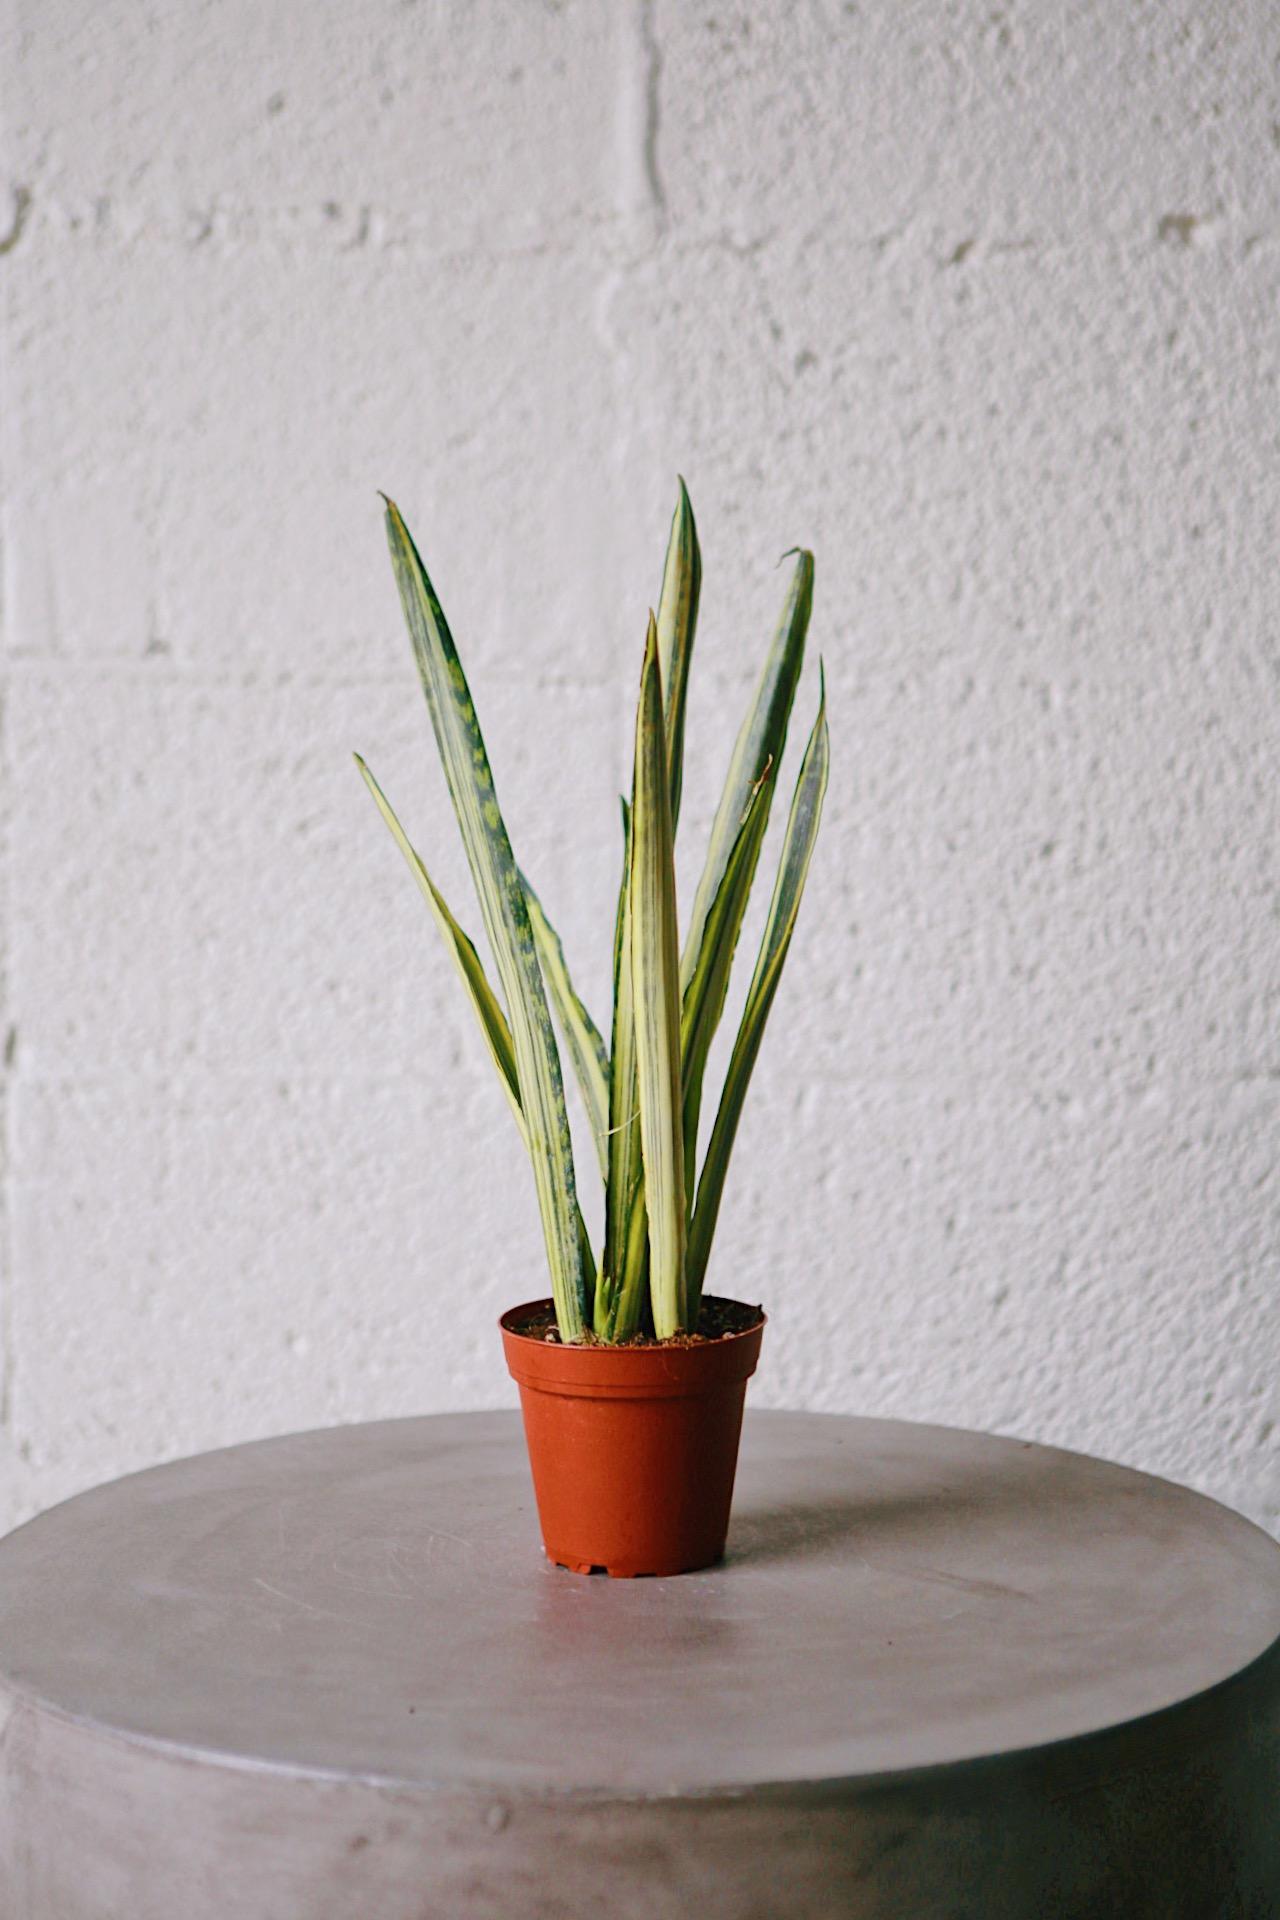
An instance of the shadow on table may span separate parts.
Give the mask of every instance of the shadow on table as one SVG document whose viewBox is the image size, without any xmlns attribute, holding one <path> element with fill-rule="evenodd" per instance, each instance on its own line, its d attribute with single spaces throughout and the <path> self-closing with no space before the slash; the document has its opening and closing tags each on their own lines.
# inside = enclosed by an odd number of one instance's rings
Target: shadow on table
<svg viewBox="0 0 1280 1920">
<path fill-rule="evenodd" d="M 981 1513 L 983 1537 L 990 1541 L 995 1517 L 1013 1533 L 1032 1516 L 1043 1511 L 1050 1478 L 1056 1523 L 1067 1533 L 1079 1529 L 1082 1540 L 1094 1529 L 1112 1500 L 1100 1499 L 1098 1485 L 1072 1485 L 1072 1476 L 1055 1469 L 1042 1449 L 1029 1449 L 1027 1454 L 954 1474 L 944 1485 L 889 1490 L 870 1488 L 863 1494 L 825 1494 L 798 1489 L 794 1499 L 734 1507 L 724 1567 L 846 1556 L 851 1548 L 863 1552 L 881 1548 L 935 1556 L 950 1542 L 961 1542 L 969 1533 L 966 1517 Z M 1016 1591 L 1006 1586 L 958 1577 L 958 1584 L 1002 1592 Z M 1121 1483 L 1113 1490 L 1113 1500 L 1122 1502 L 1125 1491 Z"/>
</svg>

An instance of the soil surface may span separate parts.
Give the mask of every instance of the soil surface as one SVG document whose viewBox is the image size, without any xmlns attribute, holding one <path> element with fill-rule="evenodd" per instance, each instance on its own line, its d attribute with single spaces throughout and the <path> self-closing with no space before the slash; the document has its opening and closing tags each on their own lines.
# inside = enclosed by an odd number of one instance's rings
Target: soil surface
<svg viewBox="0 0 1280 1920">
<path fill-rule="evenodd" d="M 675 1335 L 665 1341 L 657 1341 L 652 1334 L 640 1333 L 623 1342 L 603 1342 L 590 1335 L 574 1345 L 650 1346 L 688 1347 L 726 1338 L 745 1332 L 759 1323 L 763 1311 L 761 1307 L 714 1296 L 703 1296 L 696 1330 Z M 524 1318 L 514 1330 L 526 1337 L 542 1340 L 549 1344 L 561 1344 L 552 1302 L 546 1301 Z"/>
</svg>

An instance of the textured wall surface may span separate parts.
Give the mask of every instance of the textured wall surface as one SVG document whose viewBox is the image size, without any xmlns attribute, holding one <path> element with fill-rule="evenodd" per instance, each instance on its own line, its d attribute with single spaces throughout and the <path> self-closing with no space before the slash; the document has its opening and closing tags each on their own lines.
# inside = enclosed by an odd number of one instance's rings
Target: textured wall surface
<svg viewBox="0 0 1280 1920">
<path fill-rule="evenodd" d="M 1280 902 L 1277 891 L 1277 503 L 1280 499 L 1280 27 L 1273 7 L 1117 5 L 517 3 L 1 0 L 4 1173 L 0 1519 L 156 1459 L 290 1427 L 509 1401 L 493 1317 L 544 1286 L 531 1178 L 448 962 L 350 764 L 364 750 L 466 920 L 476 917 L 390 581 L 374 488 L 395 492 L 420 539 L 470 668 L 513 837 L 602 1012 L 631 702 L 679 469 L 697 508 L 706 564 L 681 837 L 696 852 L 797 540 L 818 554 L 814 646 L 825 654 L 836 756 L 824 835 L 731 1175 L 711 1283 L 772 1310 L 757 1402 L 888 1413 L 1029 1434 L 1175 1475 L 1280 1526 Z"/>
</svg>

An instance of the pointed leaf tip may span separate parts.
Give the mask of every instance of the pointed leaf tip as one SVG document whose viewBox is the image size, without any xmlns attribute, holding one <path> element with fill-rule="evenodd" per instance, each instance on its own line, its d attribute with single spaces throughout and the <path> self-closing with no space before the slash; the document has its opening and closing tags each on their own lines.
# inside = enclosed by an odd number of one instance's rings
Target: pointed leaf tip
<svg viewBox="0 0 1280 1920">
<path fill-rule="evenodd" d="M 704 929 L 755 785 L 771 759 L 780 762 L 786 742 L 789 718 L 804 658 L 804 647 L 812 606 L 812 554 L 797 547 L 798 562 L 791 576 L 780 618 L 750 706 L 739 732 L 718 806 L 686 936 L 681 982 L 686 987 L 696 968 Z"/>
<path fill-rule="evenodd" d="M 661 673 L 671 812 L 673 831 L 678 821 L 682 789 L 685 721 L 688 684 L 701 588 L 701 557 L 694 514 L 683 476 L 678 476 L 678 496 L 669 532 L 657 613 L 658 654 Z"/>
</svg>

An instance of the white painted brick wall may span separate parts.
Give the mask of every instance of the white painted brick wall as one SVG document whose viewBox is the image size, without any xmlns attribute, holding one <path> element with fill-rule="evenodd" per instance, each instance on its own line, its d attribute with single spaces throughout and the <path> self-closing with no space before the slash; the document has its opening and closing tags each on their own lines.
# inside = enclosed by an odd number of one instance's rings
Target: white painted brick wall
<svg viewBox="0 0 1280 1920">
<path fill-rule="evenodd" d="M 305 1424 L 510 1400 L 492 1319 L 543 1284 L 530 1179 L 452 974 L 348 760 L 364 749 L 461 907 L 468 891 L 387 569 L 374 488 L 393 490 L 420 536 L 471 667 L 509 820 L 597 1006 L 603 1001 L 630 707 L 678 469 L 687 474 L 703 532 L 705 584 L 684 834 L 696 846 L 781 591 L 780 550 L 812 544 L 837 755 L 824 838 L 728 1192 L 714 1280 L 773 1311 L 757 1400 L 990 1426 L 1084 1447 L 1188 1480 L 1280 1525 L 1276 509 L 1280 494 L 1280 18 L 1262 0 L 1230 5 L 620 4 L 5 0 L 2 60 L 4 999 L 3 1521 L 156 1458 Z"/>
</svg>

